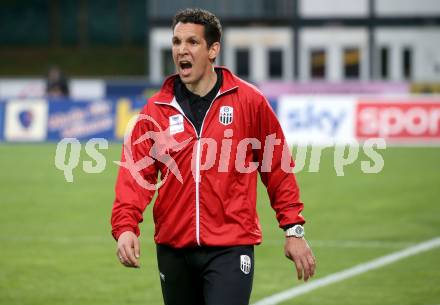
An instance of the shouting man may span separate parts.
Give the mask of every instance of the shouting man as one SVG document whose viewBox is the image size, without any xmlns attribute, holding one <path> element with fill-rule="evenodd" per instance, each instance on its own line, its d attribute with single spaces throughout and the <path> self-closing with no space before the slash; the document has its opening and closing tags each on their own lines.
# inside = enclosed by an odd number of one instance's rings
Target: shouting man
<svg viewBox="0 0 440 305">
<path fill-rule="evenodd" d="M 221 27 L 218 18 L 208 11 L 197 9 L 186 9 L 176 14 L 173 21 L 172 53 L 177 73 L 167 78 L 159 92 L 150 99 L 141 112 L 131 133 L 124 143 L 121 165 L 116 184 L 116 197 L 112 212 L 112 233 L 118 244 L 117 255 L 121 263 L 128 267 L 139 267 L 140 247 L 138 238 L 143 212 L 158 188 L 158 195 L 153 209 L 158 266 L 165 305 L 215 305 L 248 305 L 252 287 L 254 267 L 254 245 L 261 244 L 262 236 L 256 209 L 258 173 L 266 187 L 280 227 L 285 230 L 285 255 L 295 263 L 298 277 L 307 281 L 315 272 L 315 259 L 304 237 L 302 210 L 298 186 L 292 170 L 294 164 L 279 123 L 268 102 L 258 89 L 237 77 L 226 68 L 213 66 L 220 51 Z"/>
</svg>

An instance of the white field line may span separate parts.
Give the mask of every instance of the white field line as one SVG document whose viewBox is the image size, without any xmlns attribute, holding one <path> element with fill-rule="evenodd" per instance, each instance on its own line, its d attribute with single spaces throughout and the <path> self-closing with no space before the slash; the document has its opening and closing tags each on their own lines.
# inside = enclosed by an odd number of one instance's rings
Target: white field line
<svg viewBox="0 0 440 305">
<path fill-rule="evenodd" d="M 402 248 L 411 246 L 416 244 L 416 242 L 407 242 L 385 241 L 379 241 L 369 240 L 365 241 L 357 240 L 308 240 L 309 244 L 314 248 L 316 247 L 320 247 L 351 248 Z M 263 240 L 263 245 L 274 245 L 278 246 L 284 244 L 284 239 L 276 240 Z"/>
<path fill-rule="evenodd" d="M 343 270 L 339 272 L 328 275 L 324 277 L 304 284 L 298 287 L 292 288 L 273 295 L 263 299 L 253 304 L 254 305 L 275 305 L 285 301 L 307 293 L 318 288 L 326 286 L 355 276 L 390 264 L 402 259 L 427 251 L 440 246 L 440 237 L 439 237 L 418 244 L 408 248 L 386 255 L 365 263 L 360 264 L 348 269 Z"/>
</svg>

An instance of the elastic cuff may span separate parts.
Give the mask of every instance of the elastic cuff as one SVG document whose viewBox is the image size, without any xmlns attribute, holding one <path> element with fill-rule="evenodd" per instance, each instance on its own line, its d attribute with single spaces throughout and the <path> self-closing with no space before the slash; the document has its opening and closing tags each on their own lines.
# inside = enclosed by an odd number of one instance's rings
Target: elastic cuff
<svg viewBox="0 0 440 305">
<path fill-rule="evenodd" d="M 295 226 L 296 225 L 301 225 L 304 223 L 296 223 L 294 224 L 289 224 L 282 227 L 283 230 L 285 231 Z"/>
</svg>

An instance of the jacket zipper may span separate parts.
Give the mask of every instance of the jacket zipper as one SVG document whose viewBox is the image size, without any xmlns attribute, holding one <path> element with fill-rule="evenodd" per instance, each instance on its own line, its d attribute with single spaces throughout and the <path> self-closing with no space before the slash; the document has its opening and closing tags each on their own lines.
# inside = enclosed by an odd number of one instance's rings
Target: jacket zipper
<svg viewBox="0 0 440 305">
<path fill-rule="evenodd" d="M 198 246 L 201 246 L 200 237 L 200 185 L 199 187 L 200 181 L 200 162 L 201 156 L 200 158 L 201 143 L 200 141 L 202 134 L 204 123 L 209 111 L 217 98 L 226 93 L 237 88 L 239 86 L 235 86 L 223 92 L 217 94 L 214 98 L 205 114 L 204 118 L 203 118 L 200 130 L 200 134 L 198 134 L 196 129 L 194 125 L 185 114 L 183 110 L 169 103 L 153 102 L 157 104 L 167 105 L 172 107 L 179 111 L 190 124 L 193 128 L 197 137 L 196 158 L 196 176 L 195 180 L 196 188 L 196 241 Z"/>
<path fill-rule="evenodd" d="M 200 170 L 200 146 L 201 148 L 200 141 L 200 135 L 198 134 L 196 129 L 194 125 L 185 114 L 182 109 L 179 108 L 171 104 L 167 103 L 155 102 L 155 104 L 167 105 L 175 109 L 180 113 L 182 114 L 184 118 L 188 121 L 193 128 L 196 135 L 197 140 L 196 153 L 196 161 L 197 159 L 196 168 L 196 176 L 195 180 L 196 188 L 196 241 L 198 246 L 201 246 L 200 239 L 200 230 L 199 211 L 200 213 L 199 206 L 199 192 Z M 203 126 L 203 121 L 202 124 Z"/>
<path fill-rule="evenodd" d="M 201 147 L 200 136 L 198 136 L 197 139 L 196 161 L 196 182 L 195 180 L 196 186 L 196 241 L 199 247 L 200 245 L 201 247 L 200 238 L 200 184 L 200 151 Z M 202 130 L 203 129 L 200 129 L 200 134 Z M 197 135 L 197 130 L 196 133 Z"/>
</svg>

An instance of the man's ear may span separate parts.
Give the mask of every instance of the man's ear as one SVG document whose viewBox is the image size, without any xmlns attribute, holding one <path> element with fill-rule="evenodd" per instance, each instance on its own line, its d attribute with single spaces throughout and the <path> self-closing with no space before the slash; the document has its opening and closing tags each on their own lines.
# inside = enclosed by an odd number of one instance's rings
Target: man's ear
<svg viewBox="0 0 440 305">
<path fill-rule="evenodd" d="M 215 42 L 209 47 L 208 54 L 209 58 L 212 62 L 217 57 L 220 51 L 221 45 L 220 47 L 220 42 Z"/>
</svg>

